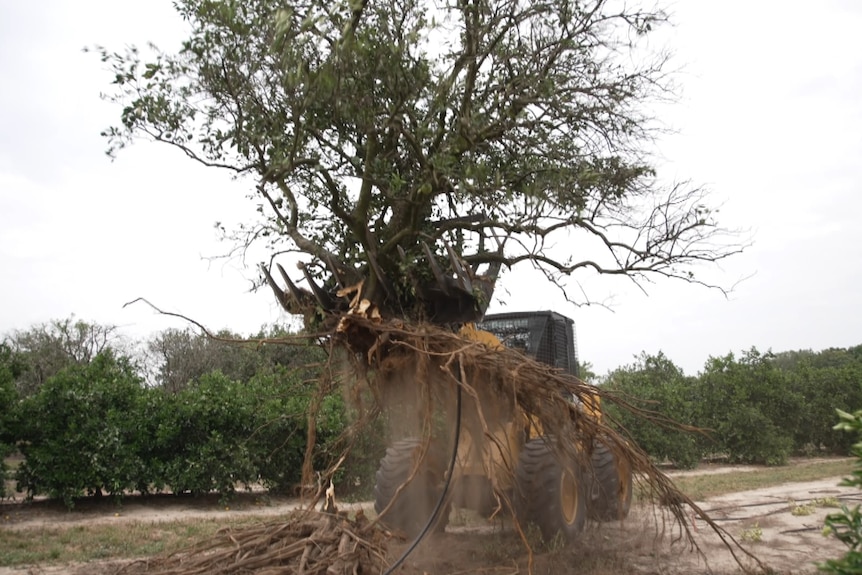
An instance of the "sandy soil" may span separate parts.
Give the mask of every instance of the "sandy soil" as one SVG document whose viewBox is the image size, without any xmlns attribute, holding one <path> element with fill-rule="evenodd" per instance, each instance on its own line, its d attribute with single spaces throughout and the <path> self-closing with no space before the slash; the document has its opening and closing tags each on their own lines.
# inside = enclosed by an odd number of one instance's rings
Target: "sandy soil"
<svg viewBox="0 0 862 575">
<path fill-rule="evenodd" d="M 824 537 L 822 531 L 825 516 L 838 509 L 820 506 L 827 501 L 838 501 L 852 506 L 858 503 L 862 495 L 857 489 L 837 486 L 841 479 L 837 478 L 791 484 L 729 494 L 713 498 L 700 504 L 709 516 L 769 568 L 782 573 L 816 573 L 814 562 L 840 556 L 847 549 L 835 539 Z M 685 544 L 672 544 L 662 553 L 662 557 L 684 573 L 686 566 L 693 570 L 709 566 L 719 572 L 732 572 L 735 563 L 731 554 L 712 529 L 703 520 L 694 520 L 695 538 L 705 552 L 708 562 L 694 553 L 688 553 Z M 742 562 L 754 568 L 757 563 L 747 556 Z M 629 522 L 625 529 L 631 529 L 633 522 Z M 798 507 L 796 514 L 792 511 Z"/>
<path fill-rule="evenodd" d="M 838 486 L 840 478 L 821 480 L 722 495 L 700 504 L 720 526 L 775 573 L 816 573 L 814 562 L 841 555 L 845 548 L 833 538 L 822 537 L 823 517 L 836 509 L 816 506 L 806 515 L 793 515 L 793 507 L 832 497 L 852 506 L 862 500 L 860 491 Z M 721 540 L 702 520 L 690 520 L 693 532 L 703 556 L 678 539 L 681 530 L 652 509 L 634 508 L 627 522 L 589 526 L 582 543 L 571 549 L 546 552 L 534 556 L 533 573 L 609 575 L 613 573 L 678 574 L 743 572 Z M 242 494 L 226 508 L 215 498 L 152 497 L 126 500 L 120 508 L 108 501 L 91 501 L 80 504 L 71 512 L 52 502 L 0 504 L 0 529 L 35 529 L 48 526 L 110 523 L 120 527 L 129 521 L 155 523 L 180 519 L 248 514 L 276 517 L 296 508 L 300 502 L 292 499 L 267 498 L 259 494 Z M 508 524 L 468 521 L 454 516 L 446 532 L 424 542 L 399 572 L 405 575 L 468 573 L 525 573 L 528 559 L 517 537 Z M 0 575 L 39 573 L 47 575 L 82 575 L 86 573 L 109 573 L 115 570 L 115 563 L 89 564 L 84 565 L 36 566 L 18 569 L 0 568 Z M 736 554 L 747 566 L 756 567 L 757 562 L 737 549 Z M 406 544 L 395 544 L 390 552 L 396 558 Z M 757 541 L 743 541 L 744 534 L 752 535 L 761 532 Z"/>
</svg>

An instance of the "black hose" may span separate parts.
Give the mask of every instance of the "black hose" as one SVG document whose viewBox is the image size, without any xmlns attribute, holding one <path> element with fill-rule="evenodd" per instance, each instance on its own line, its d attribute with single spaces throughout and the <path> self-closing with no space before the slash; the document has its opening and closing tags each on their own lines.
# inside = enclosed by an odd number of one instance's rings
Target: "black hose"
<svg viewBox="0 0 862 575">
<path fill-rule="evenodd" d="M 415 549 L 424 538 L 435 523 L 442 507 L 446 499 L 454 471 L 460 437 L 461 423 L 462 393 L 462 389 L 460 381 L 457 386 L 456 397 L 456 423 L 454 437 L 454 443 L 443 490 L 427 523 L 411 544 L 402 554 L 396 562 L 388 568 L 383 575 L 391 575 L 406 559 Z"/>
</svg>

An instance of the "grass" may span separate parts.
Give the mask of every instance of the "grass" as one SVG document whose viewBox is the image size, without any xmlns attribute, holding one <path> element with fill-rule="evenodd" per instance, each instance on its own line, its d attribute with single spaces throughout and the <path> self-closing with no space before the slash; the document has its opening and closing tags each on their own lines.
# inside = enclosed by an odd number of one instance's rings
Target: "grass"
<svg viewBox="0 0 862 575">
<path fill-rule="evenodd" d="M 179 550 L 197 541 L 208 538 L 225 526 L 240 527 L 260 523 L 262 518 L 245 517 L 228 520 L 223 518 L 193 519 L 162 523 L 138 522 L 124 523 L 120 528 L 115 524 L 81 525 L 66 527 L 53 527 L 0 530 L 0 566 L 5 567 L 36 564 L 76 562 L 110 559 L 124 559 L 155 555 Z"/>
<path fill-rule="evenodd" d="M 751 471 L 674 477 L 674 482 L 680 490 L 696 501 L 701 501 L 708 498 L 730 493 L 779 485 L 785 483 L 802 482 L 838 476 L 849 476 L 854 467 L 854 460 L 849 459 L 825 462 L 819 462 L 815 465 L 799 465 L 783 467 L 765 467 L 759 470 Z"/>
<path fill-rule="evenodd" d="M 791 500 L 789 503 L 790 511 L 793 516 L 805 516 L 812 515 L 816 511 L 816 507 L 813 503 L 803 504 L 799 504 L 796 502 Z"/>
<path fill-rule="evenodd" d="M 813 499 L 813 504 L 818 507 L 827 508 L 839 508 L 841 505 L 839 500 L 835 497 L 829 496 L 830 497 L 819 498 Z"/>
<path fill-rule="evenodd" d="M 762 541 L 762 537 L 763 533 L 762 529 L 759 524 L 760 523 L 755 522 L 753 526 L 743 530 L 739 538 L 743 541 L 751 543 L 758 543 Z"/>
</svg>

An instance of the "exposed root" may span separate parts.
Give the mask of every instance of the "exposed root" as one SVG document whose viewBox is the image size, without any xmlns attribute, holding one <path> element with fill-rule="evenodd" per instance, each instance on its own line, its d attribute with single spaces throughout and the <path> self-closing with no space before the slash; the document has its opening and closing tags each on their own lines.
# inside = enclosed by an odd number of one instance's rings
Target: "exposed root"
<svg viewBox="0 0 862 575">
<path fill-rule="evenodd" d="M 132 575 L 145 573 L 149 575 L 243 575 L 247 574 L 264 575 L 285 574 L 308 575 L 351 575 L 359 573 L 380 573 L 386 566 L 386 536 L 383 531 L 373 528 L 361 512 L 352 521 L 342 514 L 330 514 L 299 510 L 282 521 L 239 530 L 223 529 L 210 539 L 185 550 L 164 557 L 135 562 L 124 567 L 117 572 Z"/>
</svg>

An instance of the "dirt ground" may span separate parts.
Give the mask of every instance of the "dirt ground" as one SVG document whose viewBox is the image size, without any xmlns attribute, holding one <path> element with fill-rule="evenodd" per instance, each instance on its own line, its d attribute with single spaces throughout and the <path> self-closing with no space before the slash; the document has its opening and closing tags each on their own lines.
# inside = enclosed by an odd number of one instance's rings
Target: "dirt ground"
<svg viewBox="0 0 862 575">
<path fill-rule="evenodd" d="M 818 500 L 822 502 L 839 500 L 852 506 L 862 500 L 862 492 L 839 486 L 840 477 L 825 480 L 790 484 L 721 496 L 700 503 L 713 519 L 774 573 L 816 573 L 814 562 L 841 555 L 844 549 L 840 543 L 821 534 L 824 516 L 835 508 L 808 506 L 794 514 L 792 510 Z M 532 573 L 608 575 L 622 573 L 657 574 L 743 573 L 717 535 L 701 520 L 689 520 L 702 555 L 680 538 L 680 527 L 664 521 L 661 513 L 646 507 L 634 507 L 628 521 L 590 525 L 581 542 L 570 549 L 547 549 L 533 555 Z M 168 496 L 127 499 L 120 508 L 109 501 L 84 501 L 71 512 L 52 502 L 0 504 L 0 529 L 36 529 L 52 526 L 110 523 L 120 528 L 129 522 L 156 523 L 169 520 L 248 514 L 278 517 L 297 507 L 296 499 L 267 498 L 260 494 L 242 494 L 227 507 L 218 504 L 218 498 L 177 498 Z M 517 535 L 506 522 L 489 522 L 468 518 L 455 512 L 446 531 L 425 540 L 396 573 L 406 575 L 503 574 L 528 573 L 529 558 Z M 116 571 L 117 563 L 106 562 L 77 565 L 0 568 L 0 575 L 44 574 L 49 575 L 107 574 Z M 393 560 L 401 554 L 407 543 L 392 544 L 390 553 Z M 743 564 L 756 569 L 757 563 L 737 550 Z"/>
</svg>

